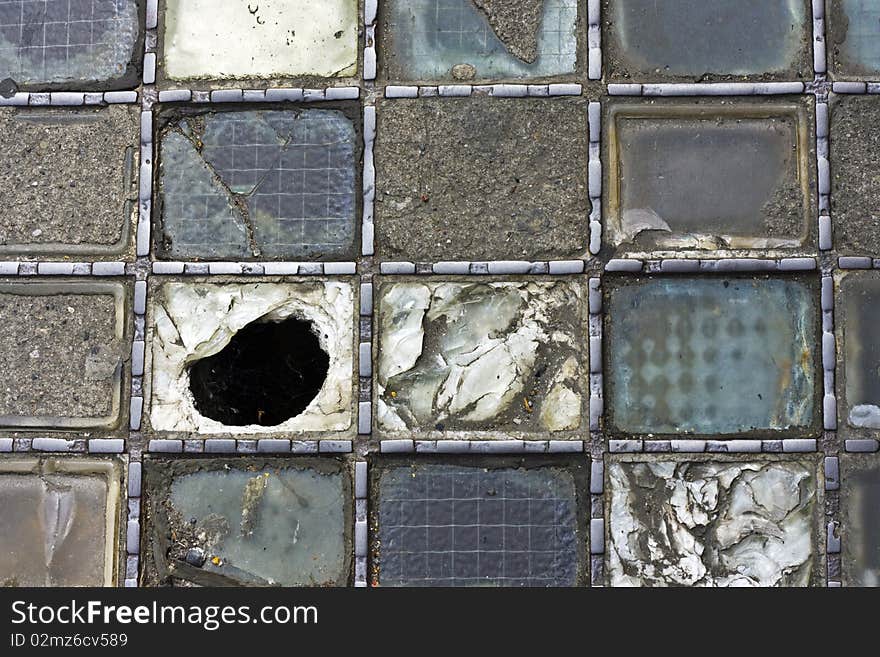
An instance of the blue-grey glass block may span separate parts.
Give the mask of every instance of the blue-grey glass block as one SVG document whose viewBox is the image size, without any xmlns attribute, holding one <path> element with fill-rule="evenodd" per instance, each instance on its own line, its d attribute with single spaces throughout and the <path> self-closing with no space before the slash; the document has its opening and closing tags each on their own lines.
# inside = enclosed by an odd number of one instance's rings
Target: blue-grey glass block
<svg viewBox="0 0 880 657">
<path fill-rule="evenodd" d="M 3 0 L 0 4 L 0 80 L 10 78 L 20 85 L 80 82 L 105 82 L 123 77 L 127 73 L 134 54 L 140 28 L 138 12 L 139 4 L 133 0 Z"/>
<path fill-rule="evenodd" d="M 855 455 L 843 456 L 842 469 L 841 513 L 843 524 L 843 568 L 845 584 L 849 586 L 880 587 L 880 458 L 877 454 Z"/>
<path fill-rule="evenodd" d="M 507 35 L 489 20 L 489 12 L 477 7 L 473 0 L 393 0 L 385 10 L 385 57 L 389 77 L 402 80 L 522 78 L 563 75 L 575 72 L 577 61 L 577 30 L 578 4 L 576 0 L 544 0 L 541 12 L 534 52 L 527 54 L 510 39 L 500 39 Z M 463 69 L 470 72 L 463 77 L 458 71 Z"/>
<path fill-rule="evenodd" d="M 655 277 L 610 282 L 606 308 L 608 421 L 612 431 L 630 434 L 750 435 L 754 432 L 785 431 L 789 437 L 809 430 L 815 422 L 817 290 L 805 281 L 787 278 Z"/>
<path fill-rule="evenodd" d="M 876 78 L 880 73 L 880 3 L 876 0 L 831 0 L 827 18 L 829 49 L 832 65 L 832 71 L 842 77 L 850 76 Z"/>
<path fill-rule="evenodd" d="M 841 305 L 839 316 L 843 332 L 843 351 L 844 361 L 841 374 L 843 379 L 846 422 L 849 427 L 875 431 L 880 430 L 880 342 L 876 332 L 880 321 L 880 277 L 874 272 L 854 272 L 847 275 L 841 285 Z"/>
<path fill-rule="evenodd" d="M 658 1 L 654 0 L 616 0 L 606 4 L 607 35 L 608 63 L 615 79 L 626 73 L 637 79 L 679 76 L 697 77 L 707 74 L 744 76 L 749 75 L 800 73 L 812 77 L 809 62 L 812 33 L 811 28 L 810 3 L 803 0 L 693 0 Z"/>
<path fill-rule="evenodd" d="M 165 132 L 160 146 L 161 253 L 172 258 L 223 258 L 313 259 L 346 255 L 354 247 L 357 197 L 355 151 L 356 135 L 352 121 L 338 110 L 310 110 L 231 111 L 180 119 Z"/>
<path fill-rule="evenodd" d="M 408 466 L 395 466 L 382 470 L 378 488 L 379 583 L 383 586 L 574 586 L 578 575 L 578 541 L 583 541 L 577 530 L 577 500 L 573 474 L 564 468 L 546 467 L 528 469 L 475 467 L 438 464 L 423 464 Z"/>
</svg>

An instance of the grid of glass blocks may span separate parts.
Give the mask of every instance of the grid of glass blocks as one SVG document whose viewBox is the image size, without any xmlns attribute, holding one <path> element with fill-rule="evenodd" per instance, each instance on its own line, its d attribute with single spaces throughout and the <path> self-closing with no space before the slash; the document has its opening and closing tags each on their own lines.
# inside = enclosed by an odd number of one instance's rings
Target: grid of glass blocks
<svg viewBox="0 0 880 657">
<path fill-rule="evenodd" d="M 877 586 L 880 581 L 877 488 L 880 465 L 880 349 L 874 329 L 880 295 L 880 74 L 875 3 L 855 1 L 429 0 L 263 0 L 259 3 L 208 0 L 0 0 L 0 583 L 5 585 L 208 586 Z"/>
</svg>

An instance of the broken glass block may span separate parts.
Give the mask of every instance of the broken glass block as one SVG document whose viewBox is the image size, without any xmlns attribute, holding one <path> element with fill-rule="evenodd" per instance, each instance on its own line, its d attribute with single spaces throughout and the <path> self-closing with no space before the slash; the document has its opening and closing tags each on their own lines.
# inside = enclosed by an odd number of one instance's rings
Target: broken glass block
<svg viewBox="0 0 880 657">
<path fill-rule="evenodd" d="M 631 434 L 651 434 L 719 436 L 750 436 L 785 431 L 791 436 L 816 429 L 817 360 L 816 337 L 818 291 L 812 282 L 793 278 L 661 277 L 610 278 L 606 284 L 607 388 L 608 427 L 613 431 Z"/>
<path fill-rule="evenodd" d="M 351 120 L 339 110 L 291 110 L 219 112 L 186 117 L 172 122 L 163 135 L 160 148 L 161 251 L 166 257 L 230 259 L 258 258 L 298 260 L 350 256 L 355 240 L 356 190 L 355 129 Z"/>
</svg>

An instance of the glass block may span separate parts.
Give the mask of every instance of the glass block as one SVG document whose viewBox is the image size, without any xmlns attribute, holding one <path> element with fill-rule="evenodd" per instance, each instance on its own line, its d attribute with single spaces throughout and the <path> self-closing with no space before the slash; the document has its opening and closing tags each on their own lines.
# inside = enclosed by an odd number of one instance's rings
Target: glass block
<svg viewBox="0 0 880 657">
<path fill-rule="evenodd" d="M 545 281 L 480 283 L 479 282 L 399 282 L 383 284 L 378 294 L 377 425 L 382 431 L 410 436 L 413 432 L 506 430 L 520 432 L 565 432 L 581 429 L 587 395 L 583 383 L 587 368 L 581 346 L 587 343 L 586 311 L 583 301 L 584 292 L 578 283 Z"/>
<path fill-rule="evenodd" d="M 843 401 L 845 408 L 842 418 L 851 429 L 873 431 L 880 430 L 880 342 L 877 338 L 877 327 L 880 320 L 880 275 L 875 272 L 853 272 L 847 274 L 842 282 L 838 318 L 843 334 Z"/>
<path fill-rule="evenodd" d="M 609 525 L 606 564 L 610 586 L 797 587 L 820 584 L 821 570 L 817 528 L 822 506 L 817 499 L 817 464 L 815 458 L 791 459 L 753 455 L 747 459 L 658 456 L 651 460 L 633 457 L 618 457 L 608 464 L 607 508 Z"/>
<path fill-rule="evenodd" d="M 378 569 L 374 586 L 576 586 L 582 581 L 585 539 L 584 516 L 577 496 L 585 465 L 566 467 L 533 464 L 510 467 L 421 462 L 414 464 L 383 464 L 375 490 L 378 527 L 374 556 Z"/>
<path fill-rule="evenodd" d="M 579 258 L 586 255 L 588 244 L 587 222 L 590 211 L 587 176 L 589 155 L 587 103 L 580 99 L 509 99 L 473 97 L 461 99 L 433 98 L 380 100 L 377 113 L 378 123 L 375 150 L 377 175 L 375 213 L 377 252 L 382 259 L 421 262 L 452 260 L 521 260 Z"/>
<path fill-rule="evenodd" d="M 137 86 L 139 74 L 133 63 L 140 38 L 139 10 L 144 4 L 133 1 L 107 0 L 4 0 L 0 5 L 0 80 L 11 79 L 19 86 L 52 85 L 112 87 L 120 85 Z"/>
<path fill-rule="evenodd" d="M 120 464 L 114 461 L 66 457 L 45 459 L 19 456 L 0 459 L 0 585 L 19 587 L 44 587 L 115 586 L 117 581 L 117 556 L 120 539 L 119 532 L 120 496 L 122 474 Z"/>
<path fill-rule="evenodd" d="M 382 9 L 381 48 L 388 78 L 403 81 L 434 80 L 459 80 L 548 77 L 575 73 L 578 61 L 578 4 L 576 0 L 522 0 L 516 3 L 494 2 L 490 0 L 391 0 Z"/>
<path fill-rule="evenodd" d="M 843 580 L 844 586 L 880 587 L 880 459 L 877 454 L 863 455 L 846 454 L 841 457 L 841 520 Z"/>
<path fill-rule="evenodd" d="M 876 80 L 880 75 L 880 4 L 875 0 L 829 0 L 826 16 L 828 51 L 831 72 L 839 79 L 865 79 Z"/>
<path fill-rule="evenodd" d="M 789 102 L 677 100 L 647 104 L 623 101 L 612 104 L 607 111 L 608 192 L 604 216 L 612 241 L 624 251 L 685 250 L 792 249 L 814 241 L 814 214 L 815 167 L 807 102 Z"/>
<path fill-rule="evenodd" d="M 282 79 L 302 76 L 341 77 L 353 76 L 357 73 L 359 21 L 357 0 L 262 0 L 257 4 L 234 0 L 166 0 L 164 17 L 164 74 L 172 80 L 207 79 Z"/>
<path fill-rule="evenodd" d="M 350 478 L 341 461 L 329 459 L 235 459 L 182 462 L 147 461 L 145 465 L 148 501 L 145 539 L 148 546 L 143 579 L 146 585 L 189 584 L 208 586 L 232 585 L 247 586 L 345 586 L 349 578 L 352 513 Z"/>
<path fill-rule="evenodd" d="M 203 437 L 219 434 L 260 434 L 260 438 L 272 434 L 288 439 L 297 434 L 346 431 L 351 427 L 357 380 L 354 373 L 355 308 L 353 287 L 348 281 L 231 283 L 164 281 L 153 289 L 146 337 L 152 348 L 149 424 L 154 431 L 186 432 Z M 262 353 L 259 359 L 217 357 L 242 348 L 235 342 L 250 332 L 262 333 L 280 362 L 273 362 Z M 300 413 L 276 415 L 275 406 L 260 407 L 261 402 L 276 404 L 277 389 L 308 395 L 296 405 Z M 220 413 L 216 407 L 229 402 L 228 380 L 237 378 L 235 394 L 247 394 L 248 386 L 253 391 L 249 399 L 242 399 L 241 407 Z M 307 334 L 302 340 L 285 340 L 279 326 L 292 319 L 301 321 Z M 300 363 L 305 368 L 321 368 L 317 373 L 304 368 L 299 377 L 285 372 L 286 366 Z M 300 356 L 314 355 L 316 338 L 323 360 L 300 360 Z M 298 390 L 300 382 L 308 382 L 306 389 Z"/>
<path fill-rule="evenodd" d="M 305 110 L 241 111 L 200 114 L 173 120 L 164 130 L 160 145 L 161 255 L 171 258 L 245 259 L 252 258 L 292 260 L 353 257 L 356 231 L 357 197 L 356 131 L 352 120 L 339 110 L 309 109 Z"/>
<path fill-rule="evenodd" d="M 54 283 L 0 282 L 0 368 L 4 382 L 0 389 L 0 428 L 110 429 L 119 425 L 122 405 L 125 363 L 130 357 L 130 336 L 125 311 L 126 287 L 118 283 L 52 282 Z"/>
<path fill-rule="evenodd" d="M 842 255 L 860 255 L 880 254 L 880 162 L 877 157 L 880 147 L 880 96 L 832 95 L 830 103 L 831 183 L 831 212 L 833 220 L 835 250 Z"/>
<path fill-rule="evenodd" d="M 612 278 L 606 281 L 606 384 L 608 427 L 615 432 L 642 434 L 758 437 L 773 432 L 793 436 L 816 431 L 817 355 L 818 291 L 812 280 L 789 278 L 661 277 Z"/>
<path fill-rule="evenodd" d="M 73 256 L 133 256 L 131 243 L 137 204 L 137 175 L 140 107 L 117 105 L 103 108 L 0 108 L 0 158 L 4 172 L 0 179 L 0 196 L 5 204 L 0 219 L 0 255 L 26 255 L 63 254 Z"/>
<path fill-rule="evenodd" d="M 606 69 L 614 80 L 640 81 L 682 78 L 700 80 L 706 76 L 757 76 L 770 79 L 785 78 L 812 79 L 812 15 L 809 0 L 681 0 L 662 2 L 654 0 L 605 0 L 602 20 L 607 21 L 603 42 Z"/>
</svg>

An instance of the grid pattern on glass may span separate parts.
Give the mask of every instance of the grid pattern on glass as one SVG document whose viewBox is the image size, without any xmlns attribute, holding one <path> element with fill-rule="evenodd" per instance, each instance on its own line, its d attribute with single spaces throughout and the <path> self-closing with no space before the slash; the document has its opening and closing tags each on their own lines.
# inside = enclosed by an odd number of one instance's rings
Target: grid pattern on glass
<svg viewBox="0 0 880 657">
<path fill-rule="evenodd" d="M 166 249 L 173 257 L 238 257 L 307 258 L 341 254 L 350 249 L 354 239 L 356 199 L 355 132 L 352 122 L 337 110 L 310 110 L 225 112 L 179 121 L 162 140 L 162 217 Z"/>
<path fill-rule="evenodd" d="M 577 575 L 576 497 L 573 478 L 569 472 L 556 468 L 490 470 L 486 468 L 434 465 L 392 467 L 382 472 L 379 488 L 380 577 L 382 586 L 570 586 L 575 584 Z"/>
<path fill-rule="evenodd" d="M 10 78 L 21 84 L 41 83 L 50 84 L 75 80 L 90 81 L 104 81 L 123 76 L 132 58 L 139 30 L 138 3 L 133 0 L 0 0 L 0 79 Z"/>
<path fill-rule="evenodd" d="M 848 56 L 856 62 L 859 66 L 880 72 L 880 3 L 876 0 L 843 0 L 843 10 L 848 19 L 845 42 L 842 47 Z M 844 16 L 839 16 L 836 20 L 842 20 Z"/>
<path fill-rule="evenodd" d="M 577 0 L 546 0 L 538 40 L 538 58 L 530 65 L 512 55 L 494 33 L 485 15 L 468 0 L 396 0 L 390 8 L 388 26 L 394 35 L 394 58 L 403 75 L 410 79 L 436 79 L 449 77 L 452 68 L 458 64 L 467 63 L 475 67 L 477 77 L 523 77 L 566 74 L 575 71 L 577 56 Z"/>
</svg>

